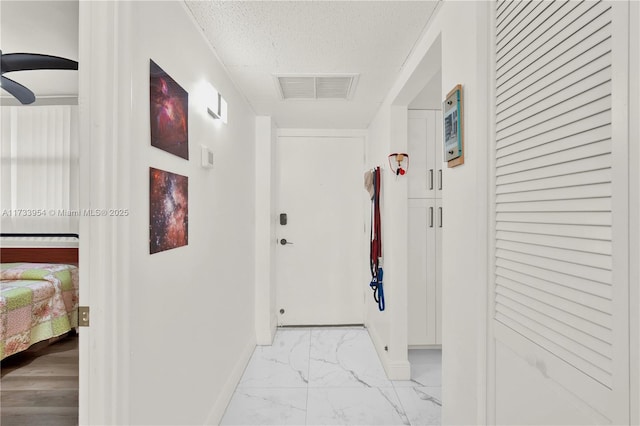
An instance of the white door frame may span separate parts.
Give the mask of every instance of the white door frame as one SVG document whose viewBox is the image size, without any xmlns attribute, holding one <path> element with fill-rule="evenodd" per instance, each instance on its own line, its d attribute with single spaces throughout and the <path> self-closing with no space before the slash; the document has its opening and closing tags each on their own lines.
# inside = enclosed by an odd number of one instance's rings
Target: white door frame
<svg viewBox="0 0 640 426">
<path fill-rule="evenodd" d="M 277 226 L 276 197 L 277 187 L 276 183 L 277 159 L 275 147 L 277 136 L 275 123 L 271 116 L 257 116 L 256 121 L 255 150 L 255 165 L 256 169 L 255 184 L 255 225 L 256 229 L 255 246 L 255 317 L 256 339 L 258 345 L 271 345 L 274 339 L 277 325 L 276 302 L 276 273 L 275 260 L 277 244 L 276 232 Z"/>
<path fill-rule="evenodd" d="M 79 7 L 79 86 L 80 146 L 80 209 L 127 208 L 129 203 L 129 146 L 131 133 L 129 100 L 131 89 L 130 64 L 131 48 L 128 42 L 131 36 L 131 2 L 97 2 L 81 1 Z M 80 236 L 79 263 L 81 288 L 79 304 L 91 307 L 91 327 L 80 329 L 80 343 L 79 424 L 129 424 L 129 296 L 129 218 L 87 217 L 80 217 Z"/>
</svg>

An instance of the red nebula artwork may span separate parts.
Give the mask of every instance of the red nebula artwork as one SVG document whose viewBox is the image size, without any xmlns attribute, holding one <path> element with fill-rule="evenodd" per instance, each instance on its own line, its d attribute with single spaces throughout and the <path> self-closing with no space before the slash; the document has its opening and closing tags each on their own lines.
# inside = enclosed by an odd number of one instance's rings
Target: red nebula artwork
<svg viewBox="0 0 640 426">
<path fill-rule="evenodd" d="M 150 237 L 149 241 L 151 254 L 187 245 L 188 241 L 188 177 L 153 168 L 150 168 Z"/>
<path fill-rule="evenodd" d="M 188 139 L 188 93 L 154 62 L 150 59 L 150 105 L 151 145 L 185 159 L 189 160 Z"/>
</svg>

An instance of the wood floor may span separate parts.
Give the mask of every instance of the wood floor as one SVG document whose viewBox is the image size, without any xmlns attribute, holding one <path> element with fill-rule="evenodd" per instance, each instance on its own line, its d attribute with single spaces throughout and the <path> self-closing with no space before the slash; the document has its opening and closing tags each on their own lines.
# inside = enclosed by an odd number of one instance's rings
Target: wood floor
<svg viewBox="0 0 640 426">
<path fill-rule="evenodd" d="M 0 390 L 0 422 L 1 426 L 26 425 L 51 426 L 78 425 L 78 338 L 75 334 L 50 344 L 38 344 L 26 351 L 1 361 Z"/>
</svg>

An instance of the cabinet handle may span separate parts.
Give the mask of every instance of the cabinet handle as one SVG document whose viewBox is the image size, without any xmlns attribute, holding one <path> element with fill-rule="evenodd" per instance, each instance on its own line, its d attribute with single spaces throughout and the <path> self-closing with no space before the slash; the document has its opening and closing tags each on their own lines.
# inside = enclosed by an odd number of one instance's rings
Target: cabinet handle
<svg viewBox="0 0 640 426">
<path fill-rule="evenodd" d="M 429 172 L 429 189 L 432 190 L 434 189 L 434 184 L 433 180 L 434 178 L 433 169 L 430 169 Z"/>
<path fill-rule="evenodd" d="M 443 208 L 441 207 L 439 207 L 439 227 L 442 228 L 443 224 Z"/>
<path fill-rule="evenodd" d="M 442 190 L 442 184 L 443 186 L 442 179 L 442 169 L 439 169 L 439 188 L 437 189 Z"/>
<path fill-rule="evenodd" d="M 434 208 L 432 207 L 429 208 L 430 212 L 430 218 L 429 227 L 432 228 L 433 228 L 434 224 L 433 222 L 434 218 L 433 216 L 434 210 L 433 212 Z"/>
</svg>

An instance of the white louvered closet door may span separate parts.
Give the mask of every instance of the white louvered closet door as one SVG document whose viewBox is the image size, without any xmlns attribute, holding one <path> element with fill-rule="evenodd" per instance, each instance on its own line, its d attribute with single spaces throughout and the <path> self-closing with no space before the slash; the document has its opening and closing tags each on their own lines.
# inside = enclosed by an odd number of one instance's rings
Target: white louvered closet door
<svg viewBox="0 0 640 426">
<path fill-rule="evenodd" d="M 531 364 L 545 366 L 540 371 L 611 422 L 628 422 L 629 387 L 628 378 L 628 283 L 625 230 L 628 218 L 625 195 L 627 169 L 624 159 L 628 143 L 620 129 L 625 126 L 624 100 L 626 83 L 625 46 L 624 2 L 570 1 L 497 1 L 496 6 L 496 55 L 495 250 L 494 327 L 496 340 L 508 346 Z"/>
</svg>

